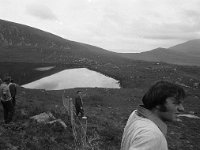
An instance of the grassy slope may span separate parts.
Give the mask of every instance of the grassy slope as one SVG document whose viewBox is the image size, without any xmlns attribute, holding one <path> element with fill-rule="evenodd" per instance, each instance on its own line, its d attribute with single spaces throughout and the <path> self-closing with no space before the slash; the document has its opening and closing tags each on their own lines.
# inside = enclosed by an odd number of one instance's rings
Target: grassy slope
<svg viewBox="0 0 200 150">
<path fill-rule="evenodd" d="M 74 149 L 73 144 L 73 139 L 68 117 L 66 115 L 63 110 L 61 96 L 64 91 L 51 91 L 45 92 L 41 90 L 30 90 L 19 88 L 16 113 L 14 120 L 15 124 L 11 126 L 0 126 L 0 147 L 3 149 L 16 146 L 20 149 L 32 149 L 30 150 L 39 149 Z M 120 148 L 120 142 L 124 127 L 129 115 L 141 102 L 140 100 L 143 94 L 144 90 L 142 89 L 94 89 L 84 88 L 83 90 L 86 95 L 84 98 L 84 103 L 86 114 L 88 117 L 88 141 L 90 141 L 90 149 L 95 148 L 95 149 L 114 150 Z M 200 137 L 199 126 L 200 120 L 184 118 L 181 118 L 182 121 L 177 123 L 169 123 L 168 135 L 167 137 L 170 149 L 173 150 L 177 149 L 186 150 L 198 150 L 198 142 Z M 56 118 L 61 118 L 69 127 L 65 130 L 58 126 L 40 125 L 30 121 L 29 117 L 45 111 L 51 111 Z M 194 111 L 200 114 L 199 108 L 200 104 L 199 98 L 194 98 L 194 96 L 189 96 L 184 103 L 187 112 L 190 111 Z M 70 89 L 66 91 L 66 95 L 74 97 L 76 89 Z M 0 112 L 2 119 L 2 109 L 1 107 Z"/>
<path fill-rule="evenodd" d="M 188 67 L 172 65 L 161 63 L 157 63 L 138 61 L 133 61 L 121 58 L 116 53 L 112 53 L 93 46 L 88 45 L 67 40 L 61 38 L 45 32 L 25 26 L 7 23 L 5 27 L 10 27 L 4 36 L 14 44 L 23 42 L 21 46 L 9 45 L 0 47 L 0 77 L 8 73 L 21 85 L 64 69 L 75 67 L 86 67 L 104 74 L 119 80 L 123 88 L 118 90 L 106 89 L 82 89 L 87 95 L 84 99 L 85 108 L 88 118 L 88 141 L 90 141 L 90 147 L 96 149 L 119 149 L 122 134 L 124 126 L 130 113 L 141 103 L 140 100 L 145 90 L 154 82 L 161 79 L 179 83 L 191 87 L 185 89 L 190 93 L 191 97 L 185 101 L 186 111 L 196 111 L 199 115 L 199 92 L 194 87 L 194 83 L 200 82 L 199 76 L 200 68 L 196 67 Z M 46 93 L 41 90 L 31 90 L 19 88 L 15 118 L 15 124 L 10 126 L 0 125 L 0 148 L 3 149 L 19 149 L 29 149 L 33 150 L 38 149 L 74 149 L 72 134 L 69 123 L 69 119 L 63 111 L 61 100 L 62 91 L 50 91 Z M 198 149 L 199 133 L 199 120 L 183 118 L 182 122 L 178 124 L 169 124 L 169 132 L 168 139 L 170 149 Z M 69 127 L 64 131 L 61 127 L 44 125 L 39 125 L 34 122 L 29 121 L 29 117 L 44 111 L 51 111 L 56 117 L 64 120 Z M 48 65 L 57 67 L 51 70 L 43 72 L 35 71 L 34 68 Z M 67 94 L 74 97 L 75 89 L 66 90 Z M 2 107 L 0 107 L 0 117 L 2 121 Z M 10 37 L 10 28 L 13 33 Z M 25 41 L 22 40 L 24 36 Z M 54 45 L 52 48 L 52 41 Z M 193 97 L 197 95 L 198 98 Z"/>
<path fill-rule="evenodd" d="M 200 56 L 198 55 L 190 55 L 190 53 L 187 53 L 179 51 L 175 51 L 170 49 L 159 48 L 154 50 L 140 53 L 121 53 L 120 55 L 126 58 L 132 59 L 135 60 L 139 60 L 159 62 L 165 62 L 171 64 L 185 65 L 194 66 L 200 66 Z"/>
<path fill-rule="evenodd" d="M 179 44 L 169 48 L 170 49 L 172 49 L 174 51 L 187 53 L 189 55 L 196 56 L 200 56 L 200 49 L 199 51 L 200 47 L 200 39 L 194 39 L 196 40 L 191 40 L 184 43 Z"/>
<path fill-rule="evenodd" d="M 186 67 L 163 64 L 148 63 L 142 62 L 138 62 L 131 65 L 115 65 L 119 68 L 114 67 L 111 65 L 104 65 L 88 66 L 88 67 L 108 75 L 117 77 L 121 79 L 122 85 L 126 88 L 118 89 L 100 89 L 96 88 L 90 89 L 82 89 L 86 95 L 84 98 L 84 104 L 86 113 L 88 117 L 88 140 L 90 144 L 90 148 L 110 150 L 119 149 L 123 129 L 130 113 L 140 104 L 142 96 L 146 89 L 155 81 L 159 79 L 163 79 L 181 83 L 190 87 L 191 88 L 185 88 L 190 95 L 184 103 L 187 112 L 192 111 L 196 112 L 198 116 L 200 113 L 200 96 L 198 90 L 193 87 L 194 83 L 199 82 L 199 67 Z M 63 149 L 74 149 L 72 133 L 68 118 L 63 110 L 61 98 L 63 91 L 51 91 L 45 92 L 42 90 L 32 90 L 20 88 L 18 90 L 17 108 L 14 120 L 15 124 L 11 126 L 0 125 L 0 146 L 3 149 L 17 147 L 20 149 Z M 200 120 L 184 118 L 182 118 L 182 122 L 174 123 L 169 123 L 169 133 L 167 137 L 169 144 L 170 150 L 181 149 L 186 150 L 190 149 L 197 150 L 199 146 L 198 142 L 200 137 L 199 128 Z M 29 120 L 29 117 L 46 111 L 50 111 L 58 118 L 60 118 L 65 121 L 68 126 L 66 130 L 59 126 L 39 125 Z M 16 79 L 22 77 L 18 70 L 22 70 L 26 73 L 42 64 L 28 64 L 8 63 L 9 67 L 0 67 L 1 74 L 13 66 L 16 72 L 12 72 Z M 30 75 L 24 76 L 26 82 L 30 81 L 29 76 L 34 81 L 38 76 L 42 77 L 65 68 L 76 67 L 78 66 L 63 66 L 57 66 L 53 71 L 39 72 L 35 71 Z M 65 94 L 74 98 L 75 92 L 78 89 L 68 89 Z M 0 118 L 3 119 L 2 107 L 0 107 Z M 80 65 L 79 67 L 84 67 Z"/>
<path fill-rule="evenodd" d="M 67 64 L 71 63 L 75 64 L 79 63 L 86 64 L 103 64 L 112 62 L 119 63 L 126 63 L 128 60 L 121 58 L 117 53 L 108 51 L 101 48 L 77 42 L 71 41 L 41 30 L 27 26 L 6 21 L 0 19 L 0 62 L 16 62 L 39 63 L 46 63 Z"/>
</svg>

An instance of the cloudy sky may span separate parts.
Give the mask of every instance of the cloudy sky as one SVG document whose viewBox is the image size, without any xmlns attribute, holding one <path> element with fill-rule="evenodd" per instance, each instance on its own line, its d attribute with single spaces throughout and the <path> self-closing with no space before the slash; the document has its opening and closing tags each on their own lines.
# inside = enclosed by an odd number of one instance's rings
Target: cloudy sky
<svg viewBox="0 0 200 150">
<path fill-rule="evenodd" d="M 67 39 L 75 41 L 89 44 L 101 47 L 105 49 L 120 52 L 138 52 L 150 50 L 159 47 L 167 48 L 192 39 L 200 38 L 200 0 L 0 0 L 0 19 L 11 21 L 24 24 L 44 30 L 60 36 Z"/>
</svg>

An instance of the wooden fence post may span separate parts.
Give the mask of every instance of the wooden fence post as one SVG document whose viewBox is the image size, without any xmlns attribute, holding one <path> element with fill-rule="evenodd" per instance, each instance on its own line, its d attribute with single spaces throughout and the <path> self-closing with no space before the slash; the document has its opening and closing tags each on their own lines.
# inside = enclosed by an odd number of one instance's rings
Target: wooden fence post
<svg viewBox="0 0 200 150">
<path fill-rule="evenodd" d="M 82 117 L 81 124 L 81 133 L 82 131 L 81 136 L 82 134 L 81 139 L 83 146 L 84 150 L 87 146 L 86 138 L 87 128 L 87 117 L 83 118 Z"/>
<path fill-rule="evenodd" d="M 65 97 L 63 93 L 62 100 L 63 100 L 63 104 L 68 113 L 68 115 L 69 115 L 72 128 L 73 135 L 74 137 L 74 141 L 76 149 L 77 150 L 85 150 L 87 146 L 86 138 L 87 128 L 87 117 L 80 118 L 76 116 L 75 112 L 74 111 L 74 106 L 72 98 L 68 97 Z"/>
</svg>

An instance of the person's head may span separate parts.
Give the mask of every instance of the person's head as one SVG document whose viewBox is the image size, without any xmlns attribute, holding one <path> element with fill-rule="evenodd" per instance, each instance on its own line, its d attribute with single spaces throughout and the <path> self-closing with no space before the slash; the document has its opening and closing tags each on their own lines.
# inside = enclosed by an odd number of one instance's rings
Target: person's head
<svg viewBox="0 0 200 150">
<path fill-rule="evenodd" d="M 77 95 L 81 96 L 82 95 L 82 91 L 77 90 L 79 91 L 75 92 L 77 93 Z"/>
<path fill-rule="evenodd" d="M 184 111 L 184 109 L 181 102 L 185 97 L 185 92 L 183 88 L 173 83 L 166 81 L 160 81 L 156 83 L 146 92 L 147 93 L 143 96 L 142 101 L 143 103 L 145 108 L 150 110 L 156 113 L 160 119 L 165 120 L 171 121 L 175 121 L 177 116 L 177 113 L 179 113 L 182 111 Z"/>
<path fill-rule="evenodd" d="M 14 83 L 14 80 L 12 79 L 9 80 L 11 81 L 9 82 Z"/>
</svg>

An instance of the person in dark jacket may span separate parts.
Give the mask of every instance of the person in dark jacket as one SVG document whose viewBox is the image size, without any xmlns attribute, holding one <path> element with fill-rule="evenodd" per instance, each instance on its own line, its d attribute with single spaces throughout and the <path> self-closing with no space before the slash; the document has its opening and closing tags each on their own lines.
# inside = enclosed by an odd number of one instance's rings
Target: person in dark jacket
<svg viewBox="0 0 200 150">
<path fill-rule="evenodd" d="M 12 99 L 9 88 L 8 84 L 10 83 L 10 77 L 5 77 L 2 84 L 0 86 L 0 99 L 3 107 L 4 113 L 4 120 L 6 124 L 10 123 L 12 120 L 14 112 L 14 108 L 13 106 Z"/>
<path fill-rule="evenodd" d="M 81 91 L 77 91 L 77 96 L 75 98 L 75 102 L 76 114 L 78 117 L 80 113 L 81 117 L 84 117 L 83 103 L 82 98 L 82 92 Z"/>
<path fill-rule="evenodd" d="M 10 81 L 9 87 L 12 99 L 13 104 L 14 108 L 16 104 L 16 99 L 17 89 L 16 85 L 13 80 L 12 78 Z"/>
</svg>

